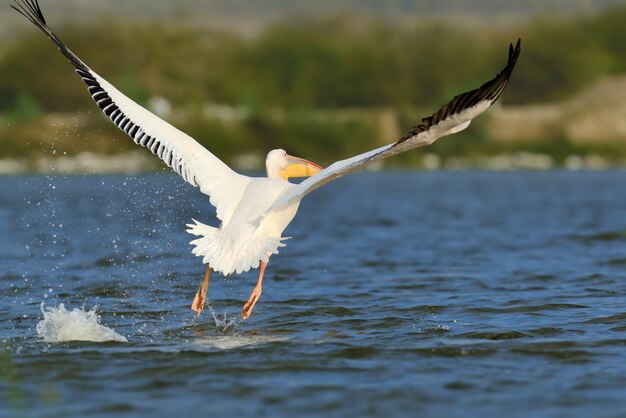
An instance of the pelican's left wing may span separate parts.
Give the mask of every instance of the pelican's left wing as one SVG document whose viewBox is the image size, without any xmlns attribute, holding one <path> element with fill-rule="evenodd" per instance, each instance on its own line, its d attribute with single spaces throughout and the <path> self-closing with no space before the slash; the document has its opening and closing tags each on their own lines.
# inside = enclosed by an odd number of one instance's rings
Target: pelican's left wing
<svg viewBox="0 0 626 418">
<path fill-rule="evenodd" d="M 14 0 L 15 5 L 10 5 L 39 28 L 47 36 L 51 39 L 74 66 L 76 72 L 88 87 L 89 92 L 98 106 L 114 124 L 132 138 L 135 143 L 149 149 L 189 183 L 200 188 L 202 192 L 210 197 L 210 202 L 216 207 L 218 218 L 226 222 L 238 204 L 248 182 L 248 178 L 238 174 L 192 138 L 131 100 L 86 65 L 70 50 L 63 43 L 48 27 L 37 0 Z"/>
<path fill-rule="evenodd" d="M 457 96 L 432 115 L 423 119 L 421 124 L 414 127 L 406 134 L 396 142 L 342 161 L 338 161 L 294 187 L 289 189 L 275 204 L 271 210 L 278 210 L 303 197 L 307 194 L 329 182 L 374 162 L 414 148 L 429 145 L 441 137 L 459 132 L 468 127 L 471 120 L 489 108 L 499 97 L 507 85 L 521 50 L 521 42 L 519 39 L 516 46 L 510 45 L 507 64 L 498 75 L 478 88 Z"/>
</svg>

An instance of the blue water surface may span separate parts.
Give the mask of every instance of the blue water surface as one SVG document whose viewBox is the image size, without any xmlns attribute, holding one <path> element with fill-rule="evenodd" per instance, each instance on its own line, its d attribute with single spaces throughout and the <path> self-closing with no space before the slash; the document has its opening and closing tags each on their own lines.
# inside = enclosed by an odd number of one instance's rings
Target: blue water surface
<svg viewBox="0 0 626 418">
<path fill-rule="evenodd" d="M 253 416 L 398 417 L 403 416 L 626 417 L 626 171 L 600 172 L 390 172 L 353 174 L 308 196 L 286 234 L 293 237 L 269 265 L 260 302 L 249 321 L 237 317 L 256 280 L 256 272 L 225 278 L 214 274 L 209 292 L 210 307 L 197 320 L 189 307 L 203 273 L 202 261 L 191 254 L 185 226 L 192 218 L 217 225 L 207 198 L 174 175 L 37 177 L 0 177 L 0 416 L 57 417 L 80 416 Z M 103 324 L 128 338 L 128 342 L 45 342 L 36 331 L 42 305 L 97 310 Z"/>
</svg>

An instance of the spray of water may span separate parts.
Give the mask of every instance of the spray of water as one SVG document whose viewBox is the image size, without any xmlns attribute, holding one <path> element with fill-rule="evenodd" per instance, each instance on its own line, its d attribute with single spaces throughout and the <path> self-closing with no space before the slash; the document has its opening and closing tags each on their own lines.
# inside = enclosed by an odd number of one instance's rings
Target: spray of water
<svg viewBox="0 0 626 418">
<path fill-rule="evenodd" d="M 238 330 L 243 321 L 238 314 L 216 313 L 211 305 L 205 306 L 212 316 L 216 327 L 217 335 L 212 335 L 201 338 L 197 338 L 193 340 L 193 346 L 205 349 L 230 350 L 256 346 L 284 341 L 289 338 L 264 335 L 258 332 L 248 333 L 243 333 Z"/>
<path fill-rule="evenodd" d="M 230 318 L 228 316 L 226 313 L 220 314 L 216 313 L 212 306 L 206 305 L 213 318 L 219 335 L 233 335 L 242 321 L 238 315 Z"/>
<path fill-rule="evenodd" d="M 45 307 L 42 301 L 41 308 L 43 319 L 36 325 L 36 330 L 39 336 L 46 342 L 84 341 L 99 342 L 115 341 L 118 342 L 127 342 L 126 338 L 116 332 L 112 329 L 100 324 L 100 318 L 95 309 L 86 311 L 83 309 L 76 308 L 70 311 L 65 308 L 64 304 L 61 304 L 57 307 Z"/>
</svg>

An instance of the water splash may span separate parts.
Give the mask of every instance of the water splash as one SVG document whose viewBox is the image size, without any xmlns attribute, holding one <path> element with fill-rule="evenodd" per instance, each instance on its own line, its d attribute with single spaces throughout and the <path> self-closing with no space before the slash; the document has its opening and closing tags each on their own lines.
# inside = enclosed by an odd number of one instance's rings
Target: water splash
<svg viewBox="0 0 626 418">
<path fill-rule="evenodd" d="M 205 306 L 212 316 L 216 327 L 217 335 L 194 339 L 192 346 L 196 349 L 200 348 L 205 349 L 229 350 L 262 345 L 285 341 L 289 338 L 263 335 L 257 333 L 243 334 L 237 330 L 243 321 L 239 314 L 231 315 L 227 313 L 217 313 L 211 305 Z"/>
<path fill-rule="evenodd" d="M 238 315 L 233 317 L 229 318 L 227 313 L 220 314 L 216 313 L 212 306 L 208 305 L 207 307 L 213 317 L 218 334 L 222 335 L 229 334 L 234 334 L 236 330 L 241 323 L 241 319 Z"/>
<path fill-rule="evenodd" d="M 36 330 L 39 336 L 46 342 L 84 341 L 99 342 L 115 341 L 120 342 L 127 342 L 127 339 L 110 328 L 99 324 L 100 318 L 95 309 L 84 311 L 86 310 L 76 308 L 71 311 L 67 310 L 62 302 L 58 307 L 45 307 L 42 301 L 41 308 L 44 318 L 36 325 Z"/>
</svg>

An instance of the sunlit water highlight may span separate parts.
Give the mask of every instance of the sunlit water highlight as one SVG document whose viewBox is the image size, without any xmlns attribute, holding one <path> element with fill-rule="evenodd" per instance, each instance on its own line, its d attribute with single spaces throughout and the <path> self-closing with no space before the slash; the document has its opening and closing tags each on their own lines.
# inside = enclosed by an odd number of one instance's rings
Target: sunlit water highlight
<svg viewBox="0 0 626 418">
<path fill-rule="evenodd" d="M 198 319 L 189 308 L 204 269 L 191 253 L 184 225 L 192 218 L 212 223 L 208 199 L 173 176 L 0 177 L 0 416 L 48 417 L 171 416 L 388 416 L 626 417 L 626 172 L 403 173 L 358 174 L 321 188 L 305 200 L 287 235 L 294 237 L 268 267 L 263 296 L 250 319 L 242 322 L 238 315 L 254 284 L 255 273 L 227 278 L 212 276 L 208 306 Z M 38 334 L 37 326 L 47 322 L 108 328 L 128 341 L 49 341 Z"/>
</svg>

